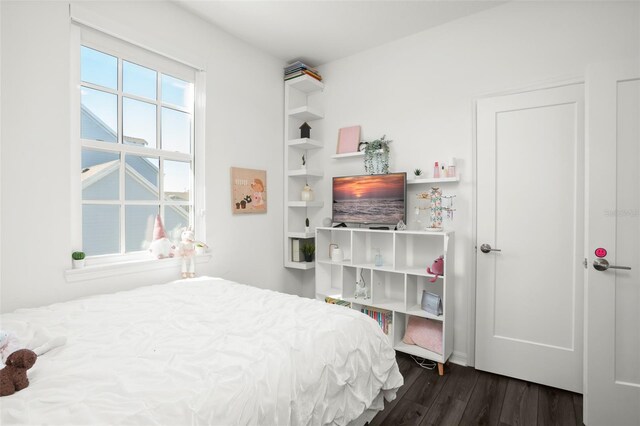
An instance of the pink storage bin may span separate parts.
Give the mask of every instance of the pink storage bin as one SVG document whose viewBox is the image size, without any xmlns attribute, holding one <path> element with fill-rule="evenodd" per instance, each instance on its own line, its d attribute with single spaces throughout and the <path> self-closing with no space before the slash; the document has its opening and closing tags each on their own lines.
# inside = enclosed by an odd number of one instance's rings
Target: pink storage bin
<svg viewBox="0 0 640 426">
<path fill-rule="evenodd" d="M 405 334 L 402 340 L 405 344 L 412 344 L 442 355 L 442 323 L 424 318 L 413 316 L 409 316 L 409 317 Z"/>
</svg>

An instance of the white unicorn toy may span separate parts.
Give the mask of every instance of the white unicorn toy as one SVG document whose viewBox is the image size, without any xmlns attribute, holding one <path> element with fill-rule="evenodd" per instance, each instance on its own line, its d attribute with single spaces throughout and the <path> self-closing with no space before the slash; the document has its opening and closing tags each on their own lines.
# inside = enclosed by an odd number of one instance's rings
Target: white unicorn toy
<svg viewBox="0 0 640 426">
<path fill-rule="evenodd" d="M 183 228 L 181 235 L 181 240 L 178 244 L 178 252 L 182 259 L 182 278 L 191 278 L 195 277 L 195 254 L 196 244 L 194 232 L 191 228 Z"/>
</svg>

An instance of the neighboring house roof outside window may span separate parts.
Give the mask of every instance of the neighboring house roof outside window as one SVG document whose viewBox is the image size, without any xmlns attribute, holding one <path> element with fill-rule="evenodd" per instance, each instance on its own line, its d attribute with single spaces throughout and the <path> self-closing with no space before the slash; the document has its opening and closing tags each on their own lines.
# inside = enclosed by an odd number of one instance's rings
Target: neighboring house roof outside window
<svg viewBox="0 0 640 426">
<path fill-rule="evenodd" d="M 106 178 L 119 170 L 120 160 L 113 160 L 113 154 L 107 153 L 97 150 L 88 149 L 83 151 L 81 180 L 83 191 L 91 187 L 106 182 Z M 157 183 L 159 170 L 155 164 L 143 157 L 135 155 L 128 155 L 125 170 L 128 178 L 132 178 L 138 185 L 138 189 L 145 191 L 154 198 L 159 198 Z M 82 114 L 83 138 L 95 140 L 110 141 L 117 141 L 116 132 L 82 104 L 81 109 Z M 165 192 L 165 200 L 189 202 L 189 192 Z M 124 136 L 125 142 L 143 146 L 149 145 L 145 139 Z M 166 206 L 188 220 L 188 209 L 180 206 Z"/>
<path fill-rule="evenodd" d="M 87 139 L 110 142 L 117 142 L 117 133 L 109 126 L 89 109 L 84 105 L 81 104 L 81 121 L 82 137 Z M 124 135 L 123 138 L 124 143 L 133 145 L 148 146 L 148 142 L 141 138 Z"/>
<path fill-rule="evenodd" d="M 82 187 L 84 189 L 99 181 L 106 176 L 112 172 L 118 170 L 119 166 L 119 160 L 114 160 L 108 162 L 96 164 L 91 167 L 83 167 L 81 175 Z"/>
<path fill-rule="evenodd" d="M 136 145 L 145 146 L 149 145 L 147 141 L 141 138 L 138 138 L 124 135 L 123 139 L 126 144 Z"/>
<path fill-rule="evenodd" d="M 89 139 L 108 142 L 117 142 L 117 133 L 112 129 L 102 120 L 88 109 L 85 105 L 81 104 L 81 137 L 85 139 Z"/>
</svg>

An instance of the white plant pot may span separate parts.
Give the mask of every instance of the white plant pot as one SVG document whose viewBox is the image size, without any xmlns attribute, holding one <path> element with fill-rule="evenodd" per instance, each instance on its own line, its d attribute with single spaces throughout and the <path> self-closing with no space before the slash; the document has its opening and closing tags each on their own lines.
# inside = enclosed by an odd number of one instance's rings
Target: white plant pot
<svg viewBox="0 0 640 426">
<path fill-rule="evenodd" d="M 73 269 L 80 269 L 84 268 L 85 264 L 85 259 L 78 260 L 74 259 L 72 259 L 73 265 Z"/>
</svg>

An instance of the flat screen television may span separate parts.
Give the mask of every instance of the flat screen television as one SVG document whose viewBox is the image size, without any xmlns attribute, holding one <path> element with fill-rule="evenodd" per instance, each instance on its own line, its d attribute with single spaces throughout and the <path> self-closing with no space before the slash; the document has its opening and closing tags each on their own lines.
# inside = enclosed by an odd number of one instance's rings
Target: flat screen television
<svg viewBox="0 0 640 426">
<path fill-rule="evenodd" d="M 333 186 L 332 221 L 338 223 L 396 225 L 400 220 L 405 221 L 406 209 L 406 172 L 380 175 L 370 175 L 333 177 Z"/>
</svg>

